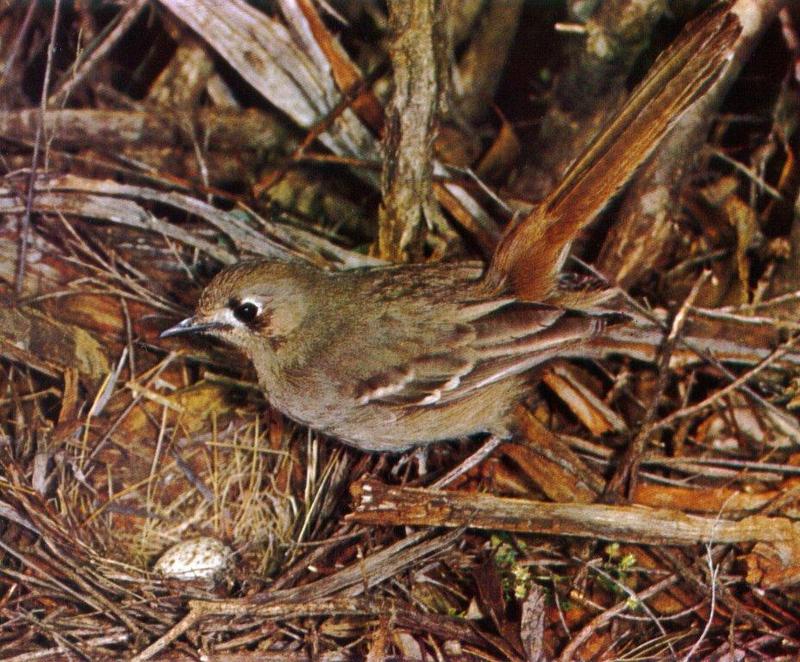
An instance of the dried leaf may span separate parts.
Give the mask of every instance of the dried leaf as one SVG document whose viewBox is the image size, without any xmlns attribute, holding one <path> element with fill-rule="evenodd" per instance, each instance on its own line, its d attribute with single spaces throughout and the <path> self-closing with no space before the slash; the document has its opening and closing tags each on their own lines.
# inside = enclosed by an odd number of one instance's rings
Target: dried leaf
<svg viewBox="0 0 800 662">
<path fill-rule="evenodd" d="M 52 376 L 59 376 L 68 369 L 74 369 L 93 383 L 101 379 L 110 371 L 110 364 L 103 347 L 84 329 L 58 322 L 31 308 L 0 308 L 0 354 L 13 361 L 19 361 Z"/>
<path fill-rule="evenodd" d="M 616 413 L 584 383 L 586 377 L 578 367 L 563 362 L 554 362 L 543 372 L 542 381 L 555 392 L 590 431 L 596 436 L 609 432 L 623 432 L 627 430 L 627 426 L 624 420 Z"/>
</svg>

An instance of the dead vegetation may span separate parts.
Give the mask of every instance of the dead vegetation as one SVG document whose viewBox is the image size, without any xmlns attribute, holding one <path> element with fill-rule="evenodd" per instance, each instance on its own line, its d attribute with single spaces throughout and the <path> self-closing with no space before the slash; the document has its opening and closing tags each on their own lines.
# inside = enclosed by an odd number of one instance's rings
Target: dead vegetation
<svg viewBox="0 0 800 662">
<path fill-rule="evenodd" d="M 248 255 L 295 255 L 335 269 L 394 259 L 481 259 L 490 253 L 505 222 L 546 193 L 690 14 L 694 2 L 606 2 L 589 18 L 582 3 L 416 0 L 390 19 L 380 2 L 133 0 L 124 4 L 58 1 L 0 4 L 0 60 L 2 67 L 0 226 L 0 651 L 1 659 L 428 660 L 796 659 L 800 649 L 798 492 L 800 431 L 794 342 L 800 286 L 800 168 L 798 164 L 800 13 L 778 1 L 738 0 L 754 22 L 724 83 L 711 92 L 576 247 L 571 272 L 601 276 L 659 314 L 672 341 L 620 338 L 608 360 L 551 363 L 528 402 L 523 443 L 482 447 L 479 439 L 433 446 L 421 476 L 417 458 L 361 453 L 288 422 L 267 407 L 246 362 L 220 344 L 158 339 L 158 332 L 186 314 L 215 270 Z M 185 582 L 153 573 L 153 562 L 174 543 L 201 537 L 216 538 L 233 550 L 233 561 L 217 582 Z M 706 353 L 681 342 L 686 316 L 716 340 Z M 714 359 L 749 353 L 756 366 L 723 365 Z M 419 57 L 426 58 L 430 78 L 420 82 Z M 392 96 L 392 72 L 408 81 Z"/>
</svg>

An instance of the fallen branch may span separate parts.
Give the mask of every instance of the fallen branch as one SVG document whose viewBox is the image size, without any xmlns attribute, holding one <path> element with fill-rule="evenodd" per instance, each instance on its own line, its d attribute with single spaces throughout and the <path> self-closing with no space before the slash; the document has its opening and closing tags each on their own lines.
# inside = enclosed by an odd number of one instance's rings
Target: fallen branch
<svg viewBox="0 0 800 662">
<path fill-rule="evenodd" d="M 800 559 L 800 524 L 787 518 L 755 515 L 736 520 L 695 516 L 677 510 L 617 505 L 565 503 L 554 503 L 498 497 L 482 494 L 390 486 L 372 480 L 354 484 L 351 489 L 356 509 L 347 517 L 362 523 L 389 526 L 438 526 L 455 527 L 468 526 L 472 528 L 605 539 L 639 544 L 670 545 L 760 543 L 746 561 L 751 569 L 747 580 L 764 585 L 785 582 L 787 569 L 797 566 Z"/>
</svg>

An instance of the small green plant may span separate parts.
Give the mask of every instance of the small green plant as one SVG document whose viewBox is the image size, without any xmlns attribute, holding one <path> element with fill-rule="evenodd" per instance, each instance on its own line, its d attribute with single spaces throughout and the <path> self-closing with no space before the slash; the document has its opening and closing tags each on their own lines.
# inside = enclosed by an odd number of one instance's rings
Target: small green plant
<svg viewBox="0 0 800 662">
<path fill-rule="evenodd" d="M 622 554 L 620 550 L 620 544 L 615 542 L 606 546 L 604 550 L 607 558 L 602 567 L 603 573 L 599 576 L 599 580 L 605 588 L 615 594 L 620 595 L 627 594 L 623 587 L 626 583 L 631 571 L 636 567 L 637 561 L 636 556 L 631 553 Z M 629 608 L 634 608 L 638 607 L 638 601 L 631 598 Z"/>
<path fill-rule="evenodd" d="M 526 548 L 525 542 L 514 540 L 506 534 L 493 534 L 490 541 L 494 554 L 495 563 L 501 574 L 504 592 L 507 598 L 513 597 L 517 599 L 523 599 L 530 589 L 533 579 L 529 568 L 518 561 L 520 555 Z"/>
</svg>

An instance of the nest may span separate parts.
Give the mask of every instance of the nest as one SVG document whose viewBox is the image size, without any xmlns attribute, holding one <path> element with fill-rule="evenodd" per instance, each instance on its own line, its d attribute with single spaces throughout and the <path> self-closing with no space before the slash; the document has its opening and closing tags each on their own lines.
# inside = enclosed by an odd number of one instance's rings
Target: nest
<svg viewBox="0 0 800 662">
<path fill-rule="evenodd" d="M 544 195 L 684 19 L 630 1 L 602 7 L 587 25 L 534 3 L 409 2 L 390 16 L 376 3 L 224 2 L 135 1 L 128 3 L 11 3 L 0 11 L 3 72 L 0 294 L 0 658 L 5 659 L 503 660 L 796 658 L 800 644 L 796 600 L 800 539 L 795 517 L 800 431 L 792 353 L 797 308 L 798 88 L 790 63 L 798 57 L 798 15 L 769 1 L 758 6 L 767 33 L 744 71 L 729 73 L 730 94 L 709 129 L 679 128 L 674 148 L 662 150 L 573 250 L 594 269 L 573 265 L 564 279 L 582 286 L 601 272 L 639 300 L 694 320 L 742 351 L 763 352 L 753 366 L 728 366 L 680 347 L 656 342 L 650 362 L 635 356 L 551 363 L 525 405 L 524 444 L 482 445 L 480 438 L 436 444 L 424 458 L 363 453 L 289 422 L 268 406 L 245 359 L 211 340 L 158 339 L 159 332 L 188 314 L 213 273 L 243 257 L 295 255 L 333 269 L 401 259 L 486 259 L 503 225 Z M 155 565 L 166 551 L 189 540 L 225 557 L 210 573 L 164 574 Z M 624 458 L 633 459 L 635 483 L 624 485 L 629 501 L 603 505 Z M 421 76 L 403 57 L 439 70 L 438 86 L 416 89 Z M 382 173 L 380 136 L 395 129 L 404 140 L 383 145 L 396 159 Z M 682 178 L 689 150 L 703 145 L 694 174 Z M 390 81 L 409 74 L 406 101 Z M 403 24 L 405 9 L 429 18 Z M 409 188 L 402 177 L 417 171 L 421 181 Z"/>
</svg>

